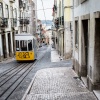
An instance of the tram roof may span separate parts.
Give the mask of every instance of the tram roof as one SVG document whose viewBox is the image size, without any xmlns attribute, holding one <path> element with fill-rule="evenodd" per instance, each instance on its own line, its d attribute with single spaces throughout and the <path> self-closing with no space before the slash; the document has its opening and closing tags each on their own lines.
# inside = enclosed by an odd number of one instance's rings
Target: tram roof
<svg viewBox="0 0 100 100">
<path fill-rule="evenodd" d="M 27 33 L 23 33 L 19 34 L 15 34 L 15 40 L 32 40 L 34 38 L 35 39 L 37 38 L 32 35 L 33 34 Z"/>
</svg>

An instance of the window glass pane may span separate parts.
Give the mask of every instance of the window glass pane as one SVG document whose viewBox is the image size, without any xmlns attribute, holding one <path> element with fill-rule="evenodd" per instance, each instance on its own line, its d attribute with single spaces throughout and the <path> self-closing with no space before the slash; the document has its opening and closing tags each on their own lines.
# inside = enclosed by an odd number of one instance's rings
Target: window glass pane
<svg viewBox="0 0 100 100">
<path fill-rule="evenodd" d="M 13 7 L 10 7 L 11 11 L 11 12 L 10 15 L 11 13 L 11 18 L 13 18 Z"/>
<path fill-rule="evenodd" d="M 17 18 L 17 12 L 16 7 L 13 12 L 14 14 L 14 18 Z"/>
<path fill-rule="evenodd" d="M 78 47 L 79 35 L 78 22 L 79 21 L 75 21 L 75 44 L 78 49 Z"/>
<path fill-rule="evenodd" d="M 23 40 L 21 41 L 20 42 L 20 47 L 21 51 L 27 51 L 27 41 Z"/>
<path fill-rule="evenodd" d="M 20 50 L 19 46 L 19 42 L 20 41 L 16 40 L 16 51 L 19 51 Z"/>
<path fill-rule="evenodd" d="M 17 18 L 17 9 L 15 7 L 15 18 Z"/>
<path fill-rule="evenodd" d="M 0 17 L 3 17 L 3 10 L 2 3 L 0 3 Z"/>
<path fill-rule="evenodd" d="M 6 18 L 9 18 L 8 6 L 9 5 L 5 5 L 5 10 Z"/>
<path fill-rule="evenodd" d="M 28 40 L 28 50 L 31 51 L 32 51 L 32 40 Z"/>
</svg>

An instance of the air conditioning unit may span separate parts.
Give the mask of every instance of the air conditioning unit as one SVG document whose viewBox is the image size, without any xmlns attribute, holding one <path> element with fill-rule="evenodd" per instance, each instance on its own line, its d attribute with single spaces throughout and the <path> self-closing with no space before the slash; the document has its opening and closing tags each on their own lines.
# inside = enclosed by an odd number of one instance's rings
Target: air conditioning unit
<svg viewBox="0 0 100 100">
<path fill-rule="evenodd" d="M 3 24 L 3 21 L 1 17 L 0 18 L 0 26 L 4 25 Z"/>
</svg>

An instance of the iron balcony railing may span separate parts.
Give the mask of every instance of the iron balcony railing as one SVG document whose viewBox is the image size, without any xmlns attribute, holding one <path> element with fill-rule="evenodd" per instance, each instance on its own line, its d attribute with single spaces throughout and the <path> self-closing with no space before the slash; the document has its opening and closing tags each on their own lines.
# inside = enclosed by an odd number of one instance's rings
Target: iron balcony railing
<svg viewBox="0 0 100 100">
<path fill-rule="evenodd" d="M 29 19 L 21 19 L 19 20 L 21 25 L 22 25 L 25 24 L 23 25 L 29 24 Z"/>
<path fill-rule="evenodd" d="M 0 27 L 4 28 L 7 27 L 8 27 L 8 18 L 0 18 L 1 22 L 0 23 Z"/>
</svg>

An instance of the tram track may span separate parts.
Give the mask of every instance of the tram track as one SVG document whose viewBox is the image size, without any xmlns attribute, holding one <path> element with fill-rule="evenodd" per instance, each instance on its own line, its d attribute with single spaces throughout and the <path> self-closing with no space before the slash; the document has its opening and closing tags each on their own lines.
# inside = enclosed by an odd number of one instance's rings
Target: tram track
<svg viewBox="0 0 100 100">
<path fill-rule="evenodd" d="M 15 72 L 13 72 L 13 74 L 9 72 L 11 71 L 5 71 L 5 74 L 4 74 L 1 76 L 2 80 L 0 80 L 0 100 L 7 100 L 9 97 L 13 92 L 20 84 L 29 73 L 33 68 L 34 65 L 36 65 L 37 61 L 35 63 L 31 63 L 21 64 L 22 65 L 18 66 L 18 70 L 17 68 Z M 15 70 L 13 67 L 12 71 Z M 6 75 L 6 73 L 9 74 L 10 75 Z M 4 76 L 4 80 L 3 78 Z"/>
<path fill-rule="evenodd" d="M 19 68 L 14 69 L 12 73 L 11 72 L 7 74 L 10 74 L 5 76 L 7 77 L 2 78 L 2 80 L 0 82 L 0 87 L 13 77 L 17 74 L 22 70 L 26 67 L 24 66 L 27 66 L 27 64 L 25 65 L 26 64 L 22 65 L 24 64 L 21 65 L 17 67 Z"/>
<path fill-rule="evenodd" d="M 16 80 L 12 79 L 14 80 L 1 94 L 0 92 L 0 98 L 3 100 L 7 100 L 7 99 L 12 93 L 19 85 L 24 79 L 27 75 L 33 68 L 32 65 L 34 64 L 29 64 L 27 68 L 25 68 L 27 69 L 22 71 L 24 72 L 15 79 Z M 9 90 L 9 91 L 8 92 L 8 90 Z"/>
<path fill-rule="evenodd" d="M 21 65 L 22 64 L 17 64 L 16 66 L 8 69 L 1 73 L 0 74 L 0 78 L 8 73 L 13 70 L 17 67 Z"/>
<path fill-rule="evenodd" d="M 0 100 L 8 100 L 9 98 L 14 92 L 18 87 L 24 80 L 31 71 L 34 67 L 35 69 L 35 66 L 38 62 L 42 60 L 42 59 L 45 55 L 46 51 L 42 56 L 43 57 L 41 57 L 33 63 L 24 63 L 20 64 L 16 67 L 14 67 L 5 71 L 5 72 L 0 74 Z"/>
</svg>

